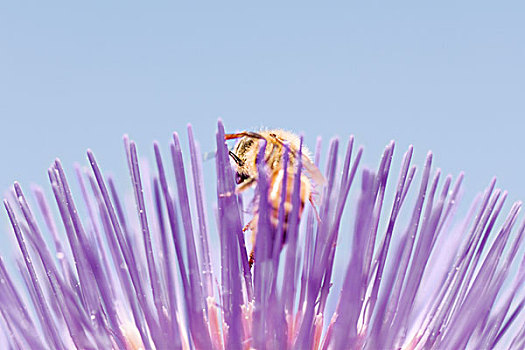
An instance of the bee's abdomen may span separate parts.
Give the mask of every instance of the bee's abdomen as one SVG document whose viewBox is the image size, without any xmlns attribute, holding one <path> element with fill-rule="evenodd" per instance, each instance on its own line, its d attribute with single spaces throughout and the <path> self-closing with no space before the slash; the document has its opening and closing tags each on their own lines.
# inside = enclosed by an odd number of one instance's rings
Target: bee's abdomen
<svg viewBox="0 0 525 350">
<path fill-rule="evenodd" d="M 282 199 L 282 192 L 284 171 L 282 168 L 272 176 L 270 186 L 269 199 L 271 206 L 271 214 L 270 219 L 273 226 L 277 228 L 279 224 L 279 211 Z M 286 192 L 284 204 L 283 235 L 283 243 L 284 243 L 288 229 L 288 222 L 293 209 L 292 200 L 293 194 L 295 190 L 294 187 L 294 181 L 295 175 L 293 171 L 287 171 L 286 188 Z M 305 203 L 309 198 L 311 191 L 310 181 L 305 175 L 301 175 L 300 194 L 300 199 L 299 218 L 300 218 L 304 209 Z"/>
</svg>

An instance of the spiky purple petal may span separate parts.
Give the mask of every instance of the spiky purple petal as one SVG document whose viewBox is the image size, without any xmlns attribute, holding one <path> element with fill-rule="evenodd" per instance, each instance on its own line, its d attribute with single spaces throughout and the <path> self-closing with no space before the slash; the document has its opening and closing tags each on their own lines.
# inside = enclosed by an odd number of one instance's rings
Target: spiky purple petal
<svg viewBox="0 0 525 350">
<path fill-rule="evenodd" d="M 432 154 L 427 155 L 418 191 L 411 186 L 416 178 L 412 145 L 404 155 L 390 208 L 388 198 L 390 173 L 395 143 L 387 144 L 377 170 L 359 169 L 363 148 L 353 155 L 354 139 L 350 137 L 343 161 L 338 159 L 339 140 L 330 142 L 325 173 L 327 185 L 320 189 L 319 222 L 312 207 L 307 204 L 306 226 L 300 226 L 302 157 L 293 175 L 293 185 L 287 181 L 292 167 L 285 166 L 276 226 L 272 221 L 277 207 L 268 197 L 271 180 L 264 162 L 264 144 L 258 159 L 259 180 L 254 192 L 258 202 L 254 268 L 250 269 L 242 225 L 242 197 L 237 194 L 222 125 L 219 121 L 217 137 L 217 232 L 220 243 L 220 262 L 211 259 L 209 238 L 215 231 L 208 226 L 204 190 L 205 178 L 192 128 L 188 125 L 190 168 L 194 187 L 188 188 L 181 145 L 176 133 L 170 146 L 175 184 L 165 173 L 159 143 L 154 143 L 156 174 L 151 174 L 139 161 L 136 146 L 127 136 L 123 139 L 134 199 L 134 214 L 112 177 L 105 178 L 91 151 L 87 152 L 93 174 L 74 167 L 82 200 L 77 204 L 60 161 L 54 162 L 48 173 L 58 213 L 56 219 L 41 188 L 33 187 L 32 191 L 38 210 L 33 212 L 30 199 L 17 182 L 4 203 L 19 247 L 15 256 L 19 276 L 0 258 L 0 326 L 3 335 L 0 344 L 12 349 L 80 348 L 173 349 L 273 349 L 404 348 L 408 349 L 475 348 L 522 348 L 525 344 L 523 284 L 525 280 L 525 260 L 522 247 L 525 236 L 525 219 L 518 225 L 521 202 L 514 203 L 506 210 L 507 193 L 497 188 L 493 179 L 484 193 L 475 199 L 467 215 L 456 219 L 464 174 L 454 178 L 432 169 Z M 291 192 L 292 211 L 285 215 L 286 193 Z M 353 227 L 345 226 L 344 214 L 353 214 Z M 319 165 L 321 143 L 318 139 L 314 162 Z M 347 204 L 351 192 L 358 194 L 355 205 Z M 282 164 L 288 164 L 289 150 L 286 146 Z M 340 251 L 346 241 L 351 242 L 347 251 Z M 357 178 L 362 185 L 351 187 Z M 215 285 L 214 274 L 221 278 Z"/>
</svg>

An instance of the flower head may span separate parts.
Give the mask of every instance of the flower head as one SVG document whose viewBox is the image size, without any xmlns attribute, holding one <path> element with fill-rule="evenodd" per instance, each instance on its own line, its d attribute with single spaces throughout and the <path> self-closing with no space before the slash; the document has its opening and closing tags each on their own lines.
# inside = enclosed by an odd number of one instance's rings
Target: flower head
<svg viewBox="0 0 525 350">
<path fill-rule="evenodd" d="M 387 145 L 377 171 L 359 167 L 363 149 L 355 150 L 352 136 L 340 161 L 338 140 L 331 141 L 326 164 L 326 186 L 322 189 L 318 221 L 312 209 L 301 217 L 300 165 L 294 179 L 290 213 L 280 209 L 278 226 L 271 223 L 268 194 L 269 180 L 263 161 L 257 163 L 259 177 L 254 192 L 258 211 L 255 265 L 250 269 L 243 229 L 243 198 L 236 190 L 222 123 L 218 124 L 216 157 L 217 181 L 217 230 L 210 229 L 205 208 L 204 178 L 199 149 L 188 126 L 190 166 L 185 164 L 178 136 L 175 132 L 170 148 L 174 178 L 169 176 L 157 142 L 154 146 L 156 168 L 151 174 L 139 165 L 136 143 L 124 138 L 134 200 L 134 213 L 129 213 L 113 178 L 104 176 L 92 152 L 88 151 L 90 170 L 75 169 L 80 194 L 74 194 L 59 160 L 48 169 L 56 215 L 42 189 L 32 188 L 34 208 L 18 183 L 4 203 L 18 244 L 18 274 L 5 259 L 0 260 L 0 319 L 4 345 L 11 348 L 52 349 L 274 349 L 389 349 L 525 347 L 525 335 L 522 290 L 525 274 L 522 246 L 525 223 L 517 223 L 521 203 L 516 203 L 504 214 L 505 192 L 495 188 L 495 179 L 473 203 L 465 217 L 456 217 L 463 176 L 442 178 L 440 170 L 432 170 L 432 154 L 428 154 L 416 186 L 416 167 L 411 165 L 412 147 L 404 154 L 396 183 L 390 173 L 395 143 Z M 221 260 L 214 261 L 210 252 L 216 230 Z M 351 212 L 353 225 L 349 227 L 342 222 L 343 212 Z M 350 242 L 342 258 L 335 259 L 342 242 Z M 354 205 L 347 201 L 351 190 L 357 195 Z M 389 185 L 395 189 L 392 199 L 386 199 Z M 320 141 L 314 157 L 319 164 Z M 341 289 L 331 288 L 335 281 Z M 287 227 L 283 237 L 284 219 Z"/>
</svg>

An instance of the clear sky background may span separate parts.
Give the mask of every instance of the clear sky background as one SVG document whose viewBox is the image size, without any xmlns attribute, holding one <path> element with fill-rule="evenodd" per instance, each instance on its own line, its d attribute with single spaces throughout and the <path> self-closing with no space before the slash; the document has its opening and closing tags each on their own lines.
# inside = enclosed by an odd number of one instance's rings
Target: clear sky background
<svg viewBox="0 0 525 350">
<path fill-rule="evenodd" d="M 305 133 L 307 144 L 313 147 L 317 134 L 326 138 L 355 134 L 357 143 L 365 145 L 365 163 L 375 167 L 383 147 L 392 139 L 397 140 L 397 161 L 408 145 L 414 143 L 416 159 L 420 164 L 429 148 L 435 152 L 435 164 L 448 173 L 466 172 L 465 187 L 469 199 L 497 175 L 500 186 L 510 191 L 510 199 L 525 199 L 524 131 L 525 99 L 525 5 L 521 2 L 440 1 L 436 2 L 364 2 L 360 5 L 324 2 L 323 6 L 306 3 L 259 5 L 238 2 L 233 5 L 218 4 L 176 5 L 166 2 L 110 2 L 68 3 L 4 1 L 0 6 L 0 188 L 3 192 L 17 179 L 27 188 L 32 182 L 48 187 L 46 170 L 56 156 L 62 159 L 72 178 L 71 165 L 76 161 L 86 164 L 85 149 L 92 148 L 104 169 L 126 175 L 121 138 L 125 132 L 138 142 L 141 154 L 151 155 L 151 142 L 157 138 L 165 147 L 174 130 L 185 136 L 187 123 L 192 123 L 203 150 L 213 150 L 216 120 L 222 117 L 228 131 L 275 126 Z M 7 225 L 5 215 L 0 216 L 2 226 Z"/>
</svg>

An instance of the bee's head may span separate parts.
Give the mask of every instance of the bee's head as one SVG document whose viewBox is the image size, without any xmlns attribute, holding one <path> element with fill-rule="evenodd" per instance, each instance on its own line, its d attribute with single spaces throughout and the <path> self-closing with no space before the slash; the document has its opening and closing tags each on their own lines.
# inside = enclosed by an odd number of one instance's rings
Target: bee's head
<svg viewBox="0 0 525 350">
<path fill-rule="evenodd" d="M 237 143 L 232 150 L 229 151 L 229 154 L 234 163 L 236 167 L 236 183 L 241 184 L 249 179 L 256 178 L 257 173 L 256 168 L 257 144 L 252 138 L 246 137 L 242 137 Z"/>
</svg>

